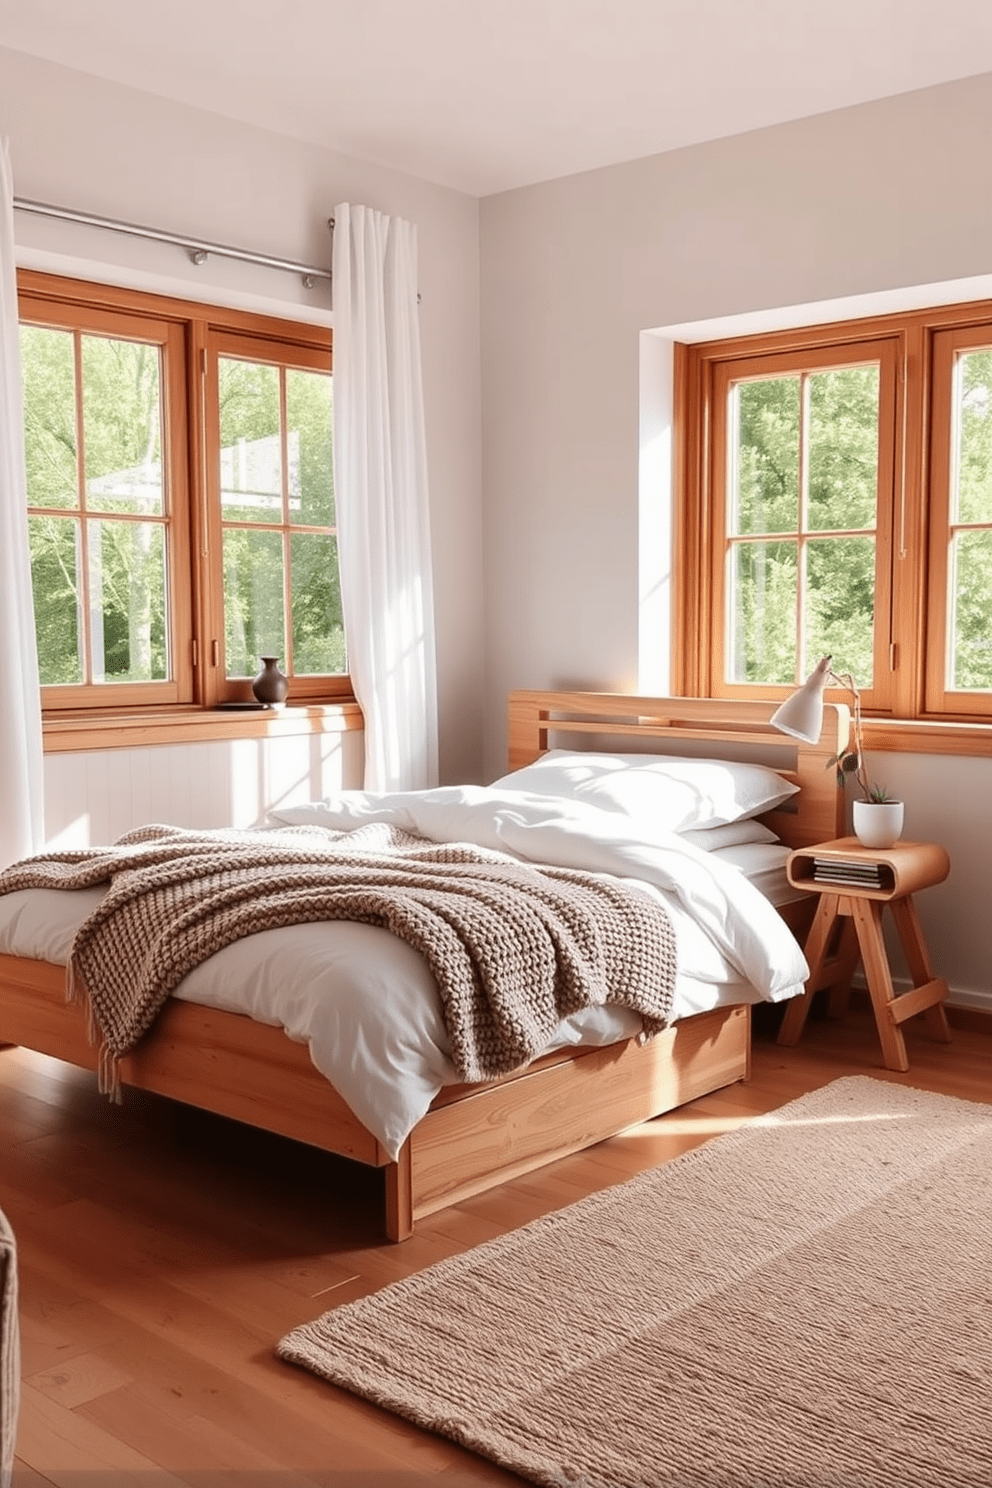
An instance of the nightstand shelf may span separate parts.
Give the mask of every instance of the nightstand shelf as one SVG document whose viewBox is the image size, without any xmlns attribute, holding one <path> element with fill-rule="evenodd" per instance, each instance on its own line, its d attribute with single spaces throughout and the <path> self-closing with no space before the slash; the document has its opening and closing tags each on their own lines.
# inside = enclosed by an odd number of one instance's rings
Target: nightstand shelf
<svg viewBox="0 0 992 1488">
<path fill-rule="evenodd" d="M 950 1035 L 943 1003 L 948 991 L 946 981 L 933 975 L 912 895 L 946 878 L 950 867 L 947 851 L 933 843 L 900 842 L 888 849 L 868 849 L 852 836 L 793 851 L 786 866 L 790 884 L 821 897 L 805 946 L 810 972 L 805 993 L 793 999 L 787 1007 L 777 1042 L 792 1046 L 799 1041 L 815 991 L 830 987 L 829 1011 L 835 1016 L 845 1009 L 851 977 L 859 961 L 863 962 L 886 1067 L 903 1072 L 910 1068 L 900 1025 L 913 1015 L 923 1013 L 930 1037 L 948 1043 Z M 882 913 L 886 904 L 893 916 L 913 982 L 912 990 L 895 995 L 882 930 Z"/>
</svg>

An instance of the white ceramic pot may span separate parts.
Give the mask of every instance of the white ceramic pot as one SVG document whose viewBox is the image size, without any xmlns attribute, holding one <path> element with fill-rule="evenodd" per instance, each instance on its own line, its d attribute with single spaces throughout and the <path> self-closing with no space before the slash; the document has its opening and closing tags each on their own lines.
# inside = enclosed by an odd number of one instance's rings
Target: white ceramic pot
<svg viewBox="0 0 992 1488">
<path fill-rule="evenodd" d="M 868 847 L 883 849 L 893 846 L 902 833 L 904 816 L 904 803 L 900 801 L 890 802 L 875 802 L 855 800 L 853 804 L 853 825 L 854 833 L 862 844 Z"/>
</svg>

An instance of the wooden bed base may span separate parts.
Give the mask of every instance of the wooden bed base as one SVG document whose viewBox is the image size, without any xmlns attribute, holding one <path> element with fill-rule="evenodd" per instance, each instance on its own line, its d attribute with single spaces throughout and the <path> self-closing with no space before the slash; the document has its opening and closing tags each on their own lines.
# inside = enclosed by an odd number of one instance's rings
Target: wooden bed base
<svg viewBox="0 0 992 1488">
<path fill-rule="evenodd" d="M 727 1007 L 685 1019 L 644 1045 L 633 1039 L 604 1048 L 560 1050 L 501 1080 L 480 1086 L 446 1086 L 409 1137 L 395 1163 L 312 1064 L 306 1046 L 289 1040 L 281 1030 L 242 1016 L 172 999 L 156 1022 L 155 1029 L 122 1064 L 121 1081 L 385 1169 L 387 1235 L 395 1241 L 409 1237 L 417 1219 L 748 1076 L 750 1053 L 750 1008 Z M 510 699 L 509 766 L 519 768 L 568 735 L 595 735 L 594 744 L 631 749 L 646 742 L 658 752 L 678 753 L 678 740 L 705 741 L 717 758 L 757 745 L 776 745 L 796 753 L 795 765 L 773 764 L 801 785 L 797 811 L 765 817 L 784 840 L 797 847 L 840 836 L 842 802 L 826 763 L 846 739 L 847 711 L 830 708 L 824 736 L 817 746 L 799 746 L 768 729 L 771 705 L 570 693 L 514 693 Z M 0 955 L 0 1042 L 19 1045 L 94 1070 L 97 1050 L 88 1043 L 83 1009 L 65 1002 L 63 966 Z"/>
</svg>

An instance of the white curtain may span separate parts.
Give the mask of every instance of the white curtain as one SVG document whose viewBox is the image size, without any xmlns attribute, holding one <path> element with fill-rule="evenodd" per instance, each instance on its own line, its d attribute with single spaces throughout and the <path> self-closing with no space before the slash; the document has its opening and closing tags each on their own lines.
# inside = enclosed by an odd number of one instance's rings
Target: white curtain
<svg viewBox="0 0 992 1488">
<path fill-rule="evenodd" d="M 424 789 L 438 780 L 435 645 L 428 494 L 417 296 L 417 242 L 415 225 L 360 206 L 342 205 L 335 209 L 333 261 L 334 403 L 334 468 L 343 608 L 351 678 L 365 718 L 365 789 L 384 791 Z"/>
<path fill-rule="evenodd" d="M 13 180 L 7 140 L 0 140 L 0 782 L 0 868 L 41 849 L 43 842 L 43 760 L 39 678 L 34 624 L 27 525 L 23 418 L 14 245 Z"/>
</svg>

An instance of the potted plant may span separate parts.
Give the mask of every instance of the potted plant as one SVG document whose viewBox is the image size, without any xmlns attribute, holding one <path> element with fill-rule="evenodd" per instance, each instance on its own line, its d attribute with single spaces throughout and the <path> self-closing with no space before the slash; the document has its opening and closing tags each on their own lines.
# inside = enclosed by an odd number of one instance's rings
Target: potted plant
<svg viewBox="0 0 992 1488">
<path fill-rule="evenodd" d="M 850 673 L 834 673 L 829 667 L 830 680 L 850 691 L 853 701 L 853 747 L 832 758 L 828 764 L 836 768 L 838 781 L 843 788 L 852 776 L 862 793 L 852 801 L 852 822 L 854 833 L 864 846 L 882 849 L 890 847 L 901 837 L 904 818 L 904 803 L 890 796 L 885 787 L 868 779 L 864 763 L 860 693 Z"/>
<path fill-rule="evenodd" d="M 884 787 L 868 783 L 868 795 L 854 799 L 852 805 L 852 821 L 854 832 L 862 844 L 869 847 L 883 849 L 893 846 L 902 834 L 904 815 L 904 803 L 889 796 Z"/>
</svg>

